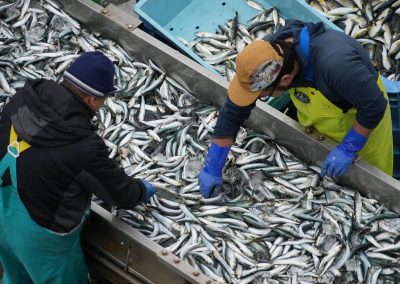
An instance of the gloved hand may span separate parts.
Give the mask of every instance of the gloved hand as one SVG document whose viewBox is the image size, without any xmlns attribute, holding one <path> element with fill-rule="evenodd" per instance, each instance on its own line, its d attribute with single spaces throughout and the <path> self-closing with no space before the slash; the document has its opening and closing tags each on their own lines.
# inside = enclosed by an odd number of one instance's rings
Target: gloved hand
<svg viewBox="0 0 400 284">
<path fill-rule="evenodd" d="M 224 166 L 225 161 L 231 147 L 219 147 L 216 143 L 212 142 L 205 160 L 205 164 L 202 170 L 199 175 L 200 189 L 201 194 L 205 198 L 209 198 L 217 196 L 219 194 L 219 190 L 212 190 L 217 186 L 223 184 L 222 175 L 222 170 Z"/>
<path fill-rule="evenodd" d="M 144 200 L 145 203 L 148 203 L 153 195 L 155 194 L 155 190 L 153 186 L 148 182 L 146 180 L 142 179 L 142 181 L 146 188 L 146 192 Z"/>
<path fill-rule="evenodd" d="M 342 142 L 336 148 L 332 149 L 325 160 L 321 170 L 321 176 L 335 176 L 342 175 L 346 174 L 349 169 L 352 162 L 356 155 L 364 146 L 368 140 L 368 136 L 363 136 L 358 133 L 352 127 L 344 138 Z"/>
</svg>

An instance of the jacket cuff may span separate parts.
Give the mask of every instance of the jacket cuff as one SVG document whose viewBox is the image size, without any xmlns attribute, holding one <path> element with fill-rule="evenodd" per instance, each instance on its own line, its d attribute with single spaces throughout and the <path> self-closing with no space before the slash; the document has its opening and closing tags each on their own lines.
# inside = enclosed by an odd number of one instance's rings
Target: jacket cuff
<svg viewBox="0 0 400 284">
<path fill-rule="evenodd" d="M 146 187 L 142 181 L 143 180 L 139 179 L 133 178 L 133 179 L 139 186 L 139 190 L 140 192 L 138 201 L 135 205 L 135 206 L 140 203 L 143 202 L 144 202 L 146 194 Z"/>
</svg>

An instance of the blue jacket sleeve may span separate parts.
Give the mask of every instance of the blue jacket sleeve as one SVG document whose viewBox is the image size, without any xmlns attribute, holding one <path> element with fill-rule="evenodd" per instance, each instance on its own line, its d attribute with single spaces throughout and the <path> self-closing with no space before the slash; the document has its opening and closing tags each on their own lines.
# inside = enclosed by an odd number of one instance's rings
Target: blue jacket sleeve
<svg viewBox="0 0 400 284">
<path fill-rule="evenodd" d="M 235 140 L 241 125 L 247 120 L 251 113 L 251 111 L 255 106 L 255 101 L 253 104 L 244 107 L 238 106 L 231 101 L 228 96 L 222 108 L 220 109 L 218 119 L 216 125 L 214 129 L 214 138 L 232 138 Z"/>
<path fill-rule="evenodd" d="M 386 109 L 387 101 L 383 95 L 376 82 L 377 78 L 357 56 L 350 50 L 344 50 L 324 62 L 323 67 L 323 72 L 327 86 L 338 95 L 348 102 L 357 110 L 356 119 L 363 127 L 370 129 L 375 128 L 382 119 Z"/>
</svg>

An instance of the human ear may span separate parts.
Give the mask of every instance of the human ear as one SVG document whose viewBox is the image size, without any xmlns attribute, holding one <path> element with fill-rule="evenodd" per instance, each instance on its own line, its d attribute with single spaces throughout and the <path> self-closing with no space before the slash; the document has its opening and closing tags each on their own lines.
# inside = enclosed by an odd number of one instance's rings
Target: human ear
<svg viewBox="0 0 400 284">
<path fill-rule="evenodd" d="M 291 75 L 290 74 L 286 74 L 282 76 L 280 80 L 280 81 L 282 84 L 283 85 L 288 85 L 286 84 L 290 83 L 291 79 Z"/>
</svg>

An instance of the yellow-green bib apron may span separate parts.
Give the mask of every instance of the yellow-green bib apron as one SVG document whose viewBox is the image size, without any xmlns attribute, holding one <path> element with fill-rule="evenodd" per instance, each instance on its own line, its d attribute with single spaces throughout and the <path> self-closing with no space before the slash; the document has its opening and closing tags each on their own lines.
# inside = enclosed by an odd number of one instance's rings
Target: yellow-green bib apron
<svg viewBox="0 0 400 284">
<path fill-rule="evenodd" d="M 302 125 L 312 127 L 322 134 L 340 143 L 346 134 L 353 125 L 356 118 L 356 109 L 352 108 L 345 113 L 338 107 L 332 103 L 317 89 L 310 87 L 296 87 L 289 90 L 290 97 L 297 109 L 298 122 Z M 368 162 L 389 175 L 393 175 L 393 151 L 392 128 L 390 107 L 388 103 L 383 118 L 377 126 L 371 133 L 365 146 L 358 154 L 361 157 Z M 380 75 L 377 84 L 388 102 L 388 97 Z M 309 102 L 304 102 L 295 96 L 295 92 L 302 93 L 308 96 Z"/>
</svg>

